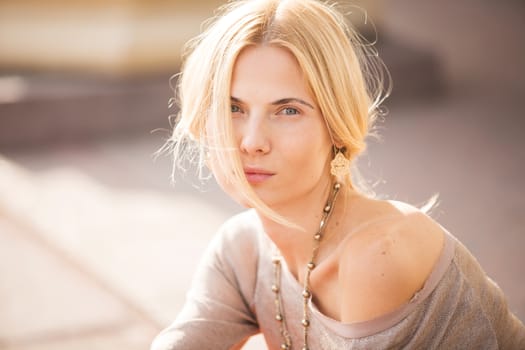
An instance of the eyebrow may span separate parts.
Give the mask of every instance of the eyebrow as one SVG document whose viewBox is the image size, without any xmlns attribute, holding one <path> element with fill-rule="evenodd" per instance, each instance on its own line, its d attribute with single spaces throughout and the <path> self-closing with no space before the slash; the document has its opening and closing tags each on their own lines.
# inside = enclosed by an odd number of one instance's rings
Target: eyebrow
<svg viewBox="0 0 525 350">
<path fill-rule="evenodd" d="M 294 102 L 304 105 L 314 110 L 316 109 L 309 103 L 301 99 L 297 98 L 284 98 L 275 101 L 270 104 L 273 105 L 279 105 L 286 104 Z M 231 96 L 231 101 L 239 103 L 243 103 L 243 101 L 237 97 Z"/>
</svg>

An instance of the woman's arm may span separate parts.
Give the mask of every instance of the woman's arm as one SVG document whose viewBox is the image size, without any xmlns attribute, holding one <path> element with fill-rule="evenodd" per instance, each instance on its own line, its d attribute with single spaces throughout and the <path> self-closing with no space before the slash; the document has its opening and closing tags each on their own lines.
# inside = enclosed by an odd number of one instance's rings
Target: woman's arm
<svg viewBox="0 0 525 350">
<path fill-rule="evenodd" d="M 253 311 L 250 306 L 255 283 L 257 254 L 255 250 L 255 245 L 238 232 L 222 229 L 211 243 L 204 256 L 195 275 L 183 309 L 172 324 L 158 335 L 152 345 L 151 350 L 200 349 L 239 349 L 249 337 L 259 331 Z"/>
</svg>

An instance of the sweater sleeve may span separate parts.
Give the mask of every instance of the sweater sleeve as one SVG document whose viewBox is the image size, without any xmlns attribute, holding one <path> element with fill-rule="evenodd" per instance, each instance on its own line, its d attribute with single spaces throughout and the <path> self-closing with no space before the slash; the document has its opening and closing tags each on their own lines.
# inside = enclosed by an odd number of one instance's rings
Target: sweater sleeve
<svg viewBox="0 0 525 350">
<path fill-rule="evenodd" d="M 521 322 L 509 309 L 503 292 L 485 273 L 477 261 L 463 245 L 459 244 L 459 248 L 462 252 L 458 257 L 457 263 L 461 267 L 462 275 L 461 279 L 466 288 L 460 303 L 454 310 L 453 315 L 454 322 L 451 321 L 447 329 L 447 339 L 461 338 L 469 348 L 475 348 L 512 350 L 525 349 L 525 327 Z M 452 348 L 451 345 L 445 348 Z M 453 343 L 457 346 L 457 341 Z"/>
<path fill-rule="evenodd" d="M 488 315 L 491 320 L 498 342 L 499 349 L 525 349 L 525 327 L 517 317 L 509 310 L 506 299 L 501 290 L 493 281 L 487 278 L 488 285 L 493 298 L 486 298 L 482 296 L 485 301 L 484 306 L 484 312 Z"/>
<path fill-rule="evenodd" d="M 151 350 L 197 349 L 230 349 L 235 348 L 241 344 L 250 336 L 258 332 L 258 327 L 252 305 L 257 267 L 257 255 L 256 239 L 251 239 L 249 230 L 244 229 L 238 220 L 229 220 L 221 229 L 211 242 L 200 263 L 194 278 L 184 306 L 182 310 L 173 323 L 156 337 L 152 344 Z"/>
<path fill-rule="evenodd" d="M 466 271 L 471 276 L 470 283 L 471 287 L 476 291 L 476 299 L 480 307 L 480 314 L 487 319 L 491 326 L 491 330 L 494 334 L 497 344 L 497 349 L 525 349 L 525 328 L 521 321 L 512 313 L 508 306 L 504 293 L 495 282 L 486 275 L 475 258 L 471 257 L 469 252 L 464 256 L 470 256 L 470 259 L 463 259 L 463 264 Z"/>
</svg>

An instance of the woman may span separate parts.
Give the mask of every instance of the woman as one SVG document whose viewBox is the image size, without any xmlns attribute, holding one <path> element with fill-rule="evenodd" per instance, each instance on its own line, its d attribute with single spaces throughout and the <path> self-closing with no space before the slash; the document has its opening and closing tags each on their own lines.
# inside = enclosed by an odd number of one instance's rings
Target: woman
<svg viewBox="0 0 525 350">
<path fill-rule="evenodd" d="M 382 79 L 380 67 L 369 63 L 355 32 L 345 24 L 343 16 L 333 7 L 314 0 L 255 0 L 232 2 L 201 36 L 191 43 L 179 83 L 180 116 L 172 137 L 173 151 L 179 161 L 196 146 L 202 163 L 206 163 L 225 192 L 249 209 L 226 222 L 211 244 L 196 275 L 185 306 L 175 322 L 155 339 L 152 349 L 239 349 L 249 336 L 262 331 L 269 349 L 436 349 L 514 349 L 525 348 L 525 331 L 522 324 L 507 310 L 504 297 L 498 287 L 488 279 L 475 260 L 464 247 L 423 212 L 404 203 L 378 200 L 362 194 L 351 180 L 350 165 L 363 150 L 382 98 Z"/>
</svg>

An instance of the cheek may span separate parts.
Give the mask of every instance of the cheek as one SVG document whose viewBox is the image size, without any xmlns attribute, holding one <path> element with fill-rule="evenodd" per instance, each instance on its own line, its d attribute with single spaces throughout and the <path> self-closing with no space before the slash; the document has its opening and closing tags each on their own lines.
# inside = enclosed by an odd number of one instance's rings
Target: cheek
<svg viewBox="0 0 525 350">
<path fill-rule="evenodd" d="M 331 151 L 332 147 L 330 142 L 324 137 L 318 133 L 300 132 L 294 134 L 298 136 L 284 138 L 285 141 L 281 144 L 280 148 L 286 153 L 286 157 L 291 167 L 296 167 L 297 170 L 306 169 L 314 173 L 323 172 L 326 168 L 327 164 L 329 164 Z"/>
</svg>

